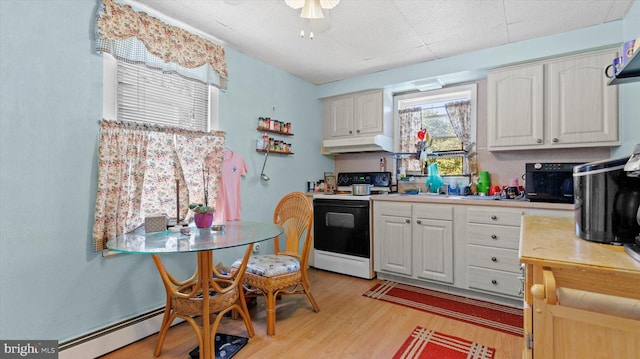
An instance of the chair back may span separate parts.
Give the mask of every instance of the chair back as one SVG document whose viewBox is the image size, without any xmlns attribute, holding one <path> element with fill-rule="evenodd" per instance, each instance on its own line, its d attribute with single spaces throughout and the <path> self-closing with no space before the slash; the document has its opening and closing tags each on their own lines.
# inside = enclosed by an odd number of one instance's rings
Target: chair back
<svg viewBox="0 0 640 359">
<path fill-rule="evenodd" d="M 304 194 L 300 192 L 293 192 L 284 196 L 276 206 L 273 219 L 274 223 L 283 227 L 283 235 L 274 238 L 274 249 L 276 254 L 282 254 L 294 256 L 300 259 L 302 267 L 306 269 L 311 243 L 311 231 L 313 220 L 313 211 L 310 199 Z M 284 251 L 280 250 L 280 239 L 285 241 Z M 301 241 L 302 236 L 304 236 L 304 241 Z"/>
</svg>

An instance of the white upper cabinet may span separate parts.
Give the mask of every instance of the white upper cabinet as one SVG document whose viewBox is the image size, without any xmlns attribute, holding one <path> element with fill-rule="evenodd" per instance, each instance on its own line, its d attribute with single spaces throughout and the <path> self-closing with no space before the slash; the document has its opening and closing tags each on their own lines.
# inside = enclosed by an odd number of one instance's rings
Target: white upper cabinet
<svg viewBox="0 0 640 359">
<path fill-rule="evenodd" d="M 330 112 L 330 136 L 333 137 L 348 136 L 353 134 L 354 130 L 354 97 L 348 96 L 350 97 L 336 98 L 329 102 Z"/>
<path fill-rule="evenodd" d="M 383 114 L 383 91 L 377 91 L 373 92 L 359 94 L 354 97 L 355 104 L 354 115 L 354 130 L 355 134 L 375 134 L 382 133 L 384 121 Z"/>
<path fill-rule="evenodd" d="M 488 74 L 488 113 L 489 147 L 530 146 L 538 146 L 542 145 L 544 134 L 544 64 L 534 64 L 526 66 L 512 67 L 493 71 Z"/>
<path fill-rule="evenodd" d="M 388 91 L 382 90 L 372 90 L 362 92 L 347 94 L 324 99 L 324 131 L 323 140 L 347 137 L 352 137 L 376 135 L 392 135 L 392 95 Z"/>
<path fill-rule="evenodd" d="M 618 93 L 617 87 L 607 85 L 604 69 L 615 56 L 615 50 L 605 50 L 590 53 L 575 55 L 534 63 L 498 69 L 488 72 L 488 146 L 490 151 L 520 149 L 612 146 L 619 145 L 618 122 Z"/>
<path fill-rule="evenodd" d="M 608 79 L 604 74 L 604 69 L 617 54 L 613 51 L 605 51 L 582 56 L 575 56 L 550 62 L 548 66 L 548 97 L 549 105 L 547 115 L 551 119 L 549 123 L 550 137 L 552 144 L 564 145 L 581 144 L 606 145 L 619 145 L 619 139 L 618 126 L 619 122 L 618 111 L 618 87 L 607 86 Z"/>
</svg>

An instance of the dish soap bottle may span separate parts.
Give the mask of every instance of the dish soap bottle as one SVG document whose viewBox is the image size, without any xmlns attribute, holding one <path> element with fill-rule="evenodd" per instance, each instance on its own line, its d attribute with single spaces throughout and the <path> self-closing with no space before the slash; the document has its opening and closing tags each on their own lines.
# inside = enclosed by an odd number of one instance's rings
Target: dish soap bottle
<svg viewBox="0 0 640 359">
<path fill-rule="evenodd" d="M 438 165 L 437 163 L 433 163 L 428 165 L 428 175 L 425 184 L 428 192 L 434 193 L 438 193 L 438 191 L 444 182 L 442 178 L 439 174 Z"/>
</svg>

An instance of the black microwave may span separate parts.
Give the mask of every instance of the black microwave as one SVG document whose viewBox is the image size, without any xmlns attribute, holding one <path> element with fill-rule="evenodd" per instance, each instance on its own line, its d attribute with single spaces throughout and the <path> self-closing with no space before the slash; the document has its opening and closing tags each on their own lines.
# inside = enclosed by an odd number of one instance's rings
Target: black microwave
<svg viewBox="0 0 640 359">
<path fill-rule="evenodd" d="M 525 197 L 531 201 L 558 203 L 574 203 L 573 170 L 574 166 L 582 165 L 584 163 L 526 163 L 525 180 Z"/>
</svg>

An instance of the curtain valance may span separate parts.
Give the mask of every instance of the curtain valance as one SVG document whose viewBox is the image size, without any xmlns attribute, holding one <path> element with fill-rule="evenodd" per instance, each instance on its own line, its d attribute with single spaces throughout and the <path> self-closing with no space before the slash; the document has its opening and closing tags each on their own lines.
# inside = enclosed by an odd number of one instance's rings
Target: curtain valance
<svg viewBox="0 0 640 359">
<path fill-rule="evenodd" d="M 96 51 L 109 53 L 119 59 L 135 63 L 143 63 L 151 67 L 160 68 L 164 71 L 170 71 L 225 89 L 227 85 L 227 69 L 225 59 L 225 52 L 223 47 L 181 28 L 169 25 L 154 17 L 150 16 L 143 12 L 137 12 L 129 5 L 115 3 L 114 0 L 102 0 L 102 4 L 99 8 L 96 30 Z"/>
</svg>

